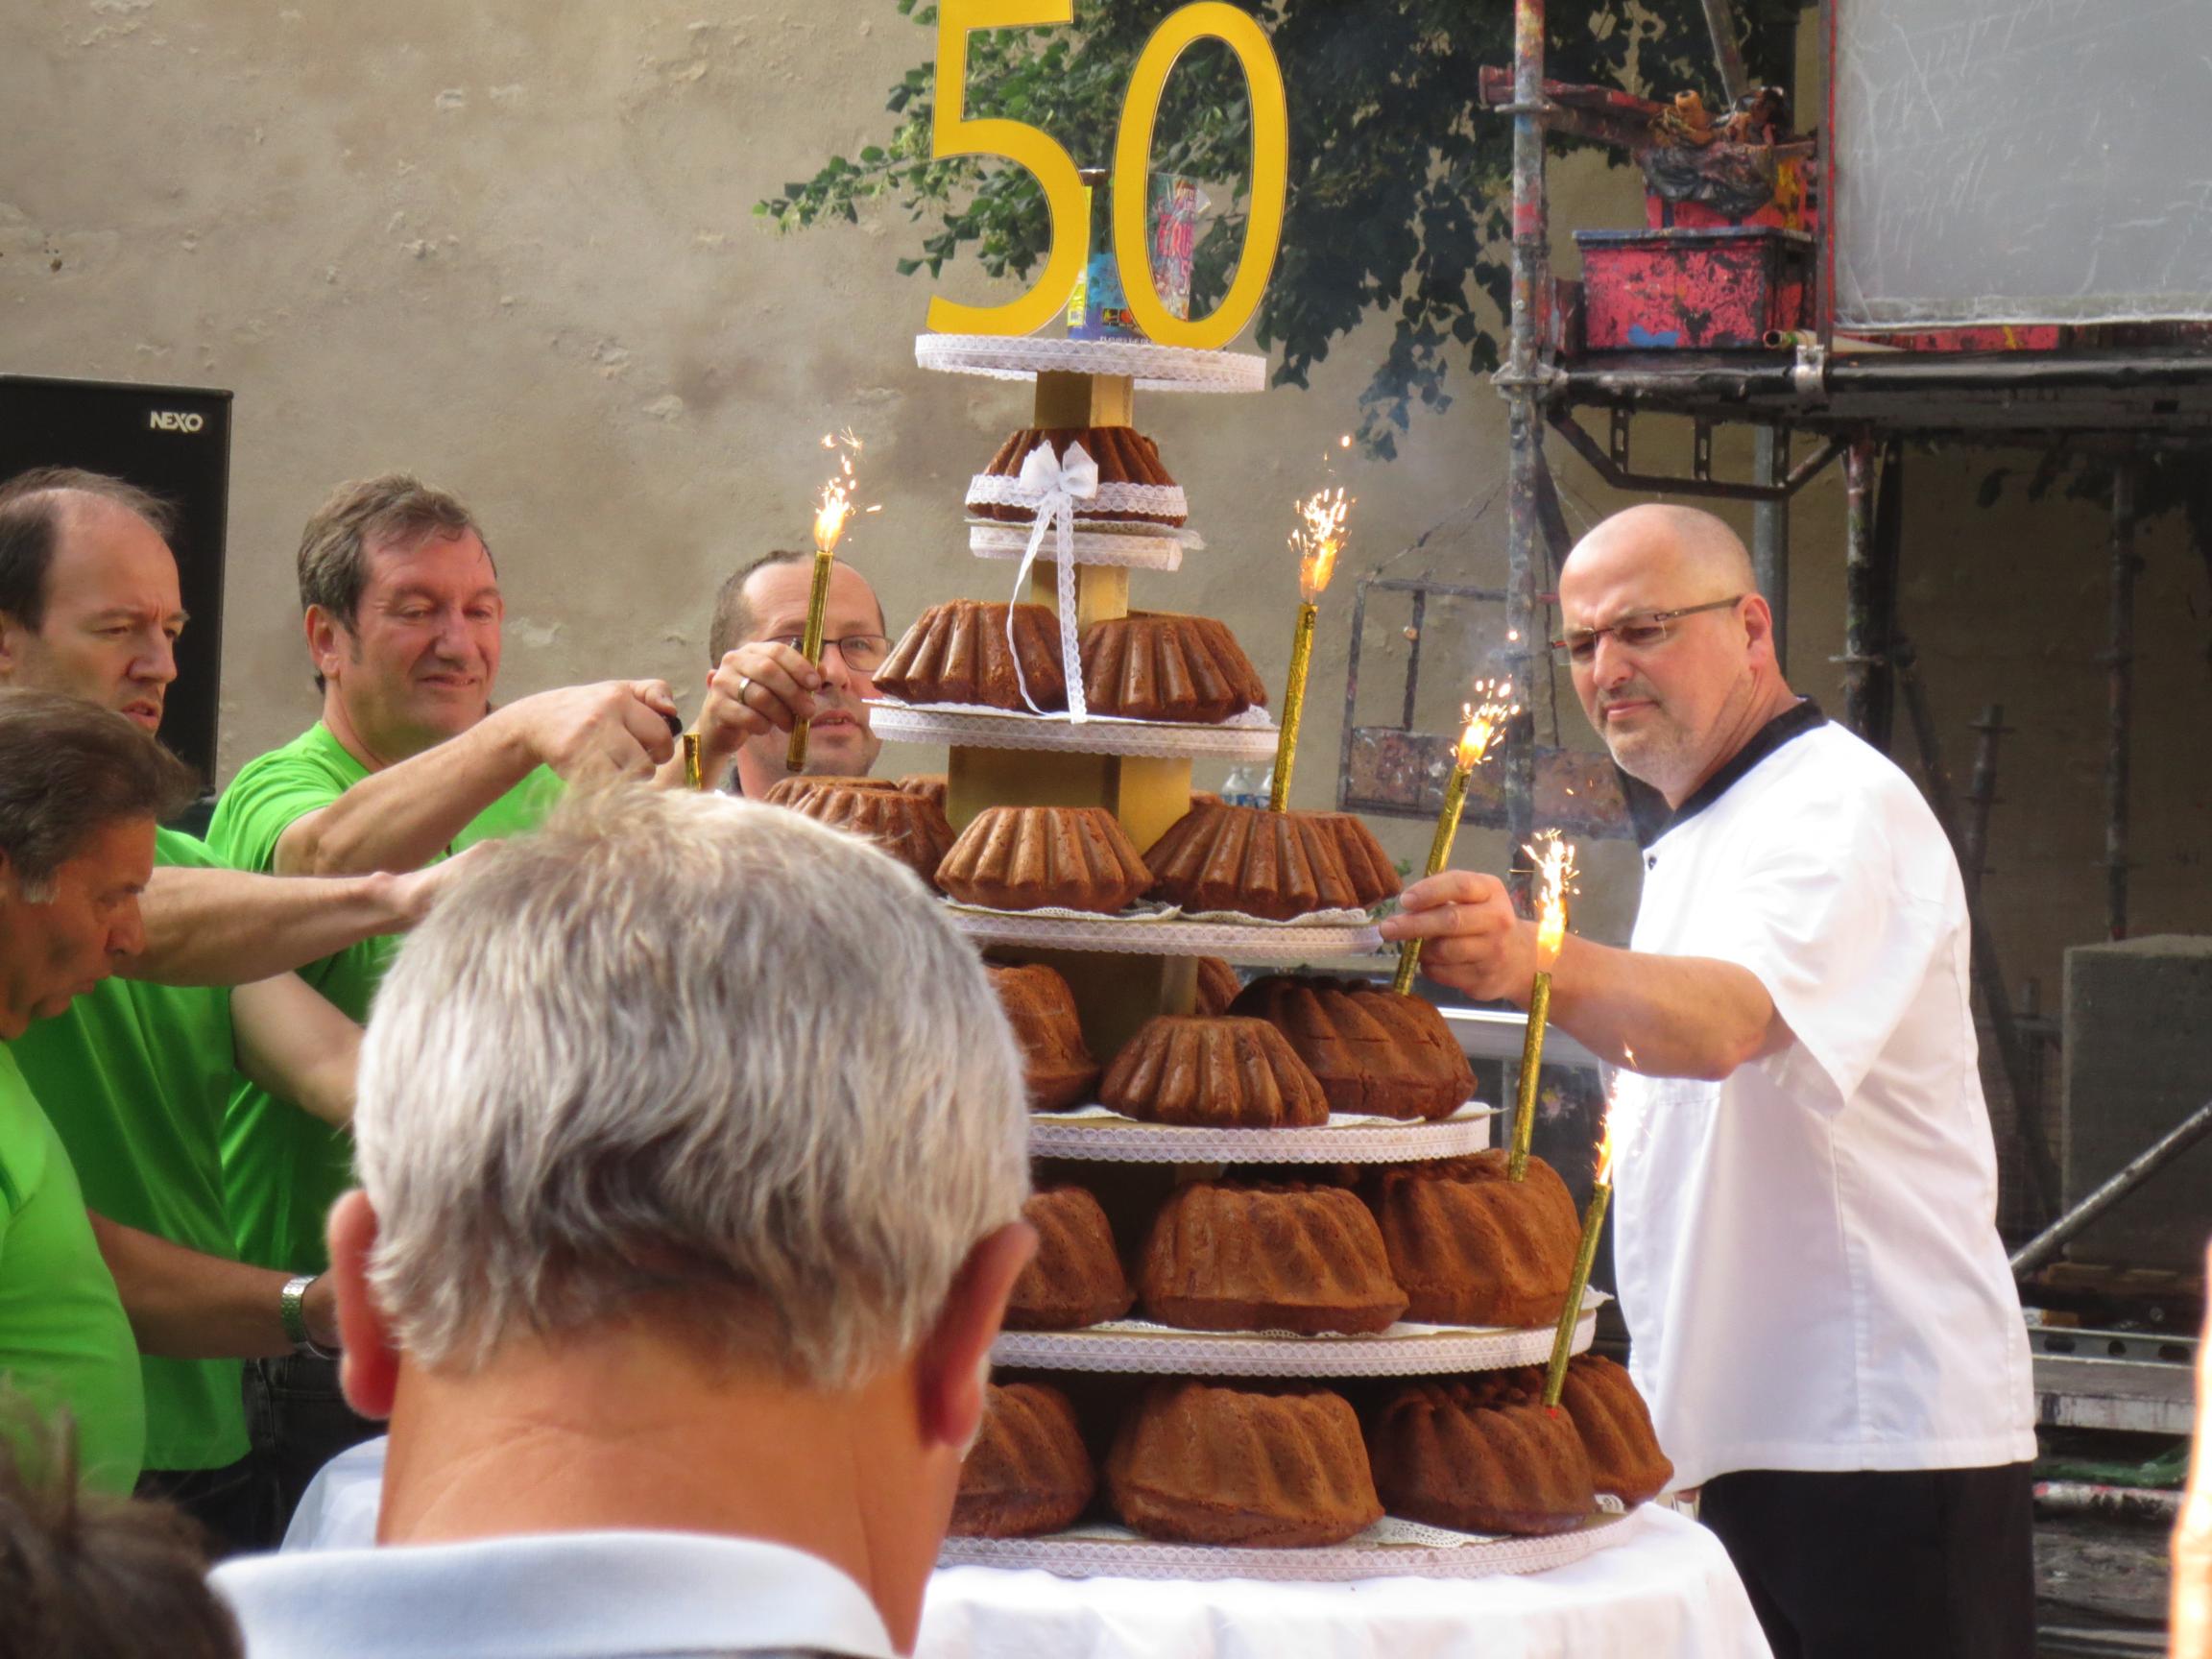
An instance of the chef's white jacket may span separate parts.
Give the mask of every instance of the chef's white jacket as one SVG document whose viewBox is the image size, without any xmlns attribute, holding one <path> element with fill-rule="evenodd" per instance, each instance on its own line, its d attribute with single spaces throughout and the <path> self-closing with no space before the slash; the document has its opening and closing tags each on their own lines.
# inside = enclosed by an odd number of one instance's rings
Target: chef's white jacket
<svg viewBox="0 0 2212 1659">
<path fill-rule="evenodd" d="M 1633 1370 L 1682 1487 L 1742 1468 L 1828 1471 L 1982 1467 L 2033 1457 L 2032 1367 L 2019 1302 L 1995 1226 L 1997 1173 L 1969 1003 L 1969 923 L 1952 849 L 1917 790 L 1890 761 L 1804 704 L 1764 734 L 1784 739 L 1709 799 L 1695 796 L 1646 853 L 1645 885 L 1632 941 L 1636 951 L 1726 960 L 1757 975 L 1795 1038 L 1782 1052 L 1741 1068 L 1723 1083 L 1622 1076 L 1618 1109 L 1628 1127 L 1616 1169 L 1616 1280 L 1633 1343 Z"/>
</svg>

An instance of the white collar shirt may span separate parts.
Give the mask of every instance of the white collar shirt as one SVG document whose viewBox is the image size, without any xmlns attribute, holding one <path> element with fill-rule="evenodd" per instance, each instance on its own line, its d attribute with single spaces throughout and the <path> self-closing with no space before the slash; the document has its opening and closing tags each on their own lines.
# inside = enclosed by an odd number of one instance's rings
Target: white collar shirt
<svg viewBox="0 0 2212 1659">
<path fill-rule="evenodd" d="M 1949 845 L 1917 790 L 1893 763 L 1805 704 L 1766 735 L 1784 739 L 1652 843 L 1631 948 L 1640 952 L 1725 960 L 1756 975 L 1795 1040 L 1719 1082 L 1622 1076 L 1620 1112 L 1627 1129 L 1616 1176 L 1616 1282 L 1633 1343 L 1633 1372 L 1684 1488 L 1737 1469 L 1836 1471 L 1985 1467 L 2034 1455 L 2031 1363 L 2020 1307 L 1995 1223 L 1997 1174 L 1969 1002 L 1969 931 L 1961 883 Z"/>
<path fill-rule="evenodd" d="M 876 1606 L 852 1577 L 819 1557 L 762 1540 L 677 1532 L 610 1531 L 526 1535 L 447 1544 L 316 1551 L 233 1559 L 213 1571 L 212 1582 L 239 1618 L 249 1659 L 698 1659 L 709 1655 L 835 1655 L 857 1659 L 892 1659 L 892 1645 Z"/>
</svg>

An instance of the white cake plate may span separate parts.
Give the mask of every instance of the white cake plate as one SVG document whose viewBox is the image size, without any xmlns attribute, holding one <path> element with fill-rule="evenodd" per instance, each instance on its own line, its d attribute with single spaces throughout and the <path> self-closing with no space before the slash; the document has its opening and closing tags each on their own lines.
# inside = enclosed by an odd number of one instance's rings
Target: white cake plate
<svg viewBox="0 0 2212 1659">
<path fill-rule="evenodd" d="M 916 361 L 923 369 L 1028 381 L 1041 372 L 1130 376 L 1142 390 L 1198 393 L 1252 393 L 1265 389 L 1268 359 L 1262 355 L 1163 346 L 1142 341 L 1088 341 L 1043 335 L 1020 337 L 924 333 L 916 338 Z"/>
<path fill-rule="evenodd" d="M 1371 923 L 1353 926 L 1200 922 L 1176 918 L 1161 919 L 1099 916 L 1083 918 L 982 910 L 948 903 L 947 912 L 954 926 L 980 945 L 1153 955 L 1214 955 L 1238 964 L 1280 966 L 1346 961 L 1367 962 L 1382 950 L 1380 934 Z"/>
<path fill-rule="evenodd" d="M 1521 1330 L 1399 1323 L 1378 1334 L 1305 1335 L 1286 1333 L 1194 1332 L 1126 1318 L 1070 1332 L 1003 1331 L 994 1345 L 991 1358 L 997 1367 L 1124 1374 L 1268 1378 L 1337 1378 L 1443 1375 L 1545 1364 L 1556 1340 L 1556 1325 Z M 1586 1352 L 1594 1339 L 1597 1306 L 1605 1299 L 1603 1291 L 1587 1290 L 1571 1346 L 1573 1353 Z"/>
<path fill-rule="evenodd" d="M 915 706 L 884 697 L 870 705 L 870 727 L 883 740 L 953 746 L 1105 755 L 1169 759 L 1272 760 L 1280 733 L 1273 723 L 1205 725 L 1135 720 L 1094 714 L 1078 725 L 1065 713 L 1037 714 L 966 705 Z"/>
<path fill-rule="evenodd" d="M 1328 1548 L 1268 1549 L 1186 1545 L 1146 1539 L 1121 1527 L 1103 1524 L 1082 1526 L 1066 1532 L 1028 1539 L 948 1538 L 939 1555 L 940 1566 L 971 1565 L 1011 1569 L 1041 1569 L 1062 1576 L 1196 1580 L 1242 1578 L 1275 1581 L 1337 1582 L 1396 1576 L 1462 1578 L 1535 1573 L 1569 1564 L 1626 1539 L 1625 1514 L 1602 1511 L 1567 1532 L 1542 1537 L 1493 1536 L 1455 1532 L 1388 1517 L 1344 1544 Z"/>
<path fill-rule="evenodd" d="M 1076 565 L 1177 571 L 1185 552 L 1204 549 L 1204 538 L 1187 528 L 1169 531 L 1158 526 L 1146 526 L 1140 530 L 1122 531 L 1077 528 L 1072 534 L 1072 552 Z M 971 552 L 978 558 L 1017 562 L 1025 556 L 1031 532 L 1030 525 L 987 519 L 969 518 Z M 1055 542 L 1048 537 L 1040 550 L 1040 563 L 1054 565 Z"/>
<path fill-rule="evenodd" d="M 1028 1148 L 1033 1157 L 1084 1162 L 1173 1164 L 1363 1164 L 1422 1162 L 1472 1154 L 1489 1147 L 1496 1108 L 1471 1101 L 1450 1118 L 1433 1121 L 1399 1121 L 1334 1114 L 1327 1125 L 1305 1128 L 1224 1128 L 1153 1124 L 1094 1107 L 1075 1112 L 1033 1115 Z"/>
</svg>

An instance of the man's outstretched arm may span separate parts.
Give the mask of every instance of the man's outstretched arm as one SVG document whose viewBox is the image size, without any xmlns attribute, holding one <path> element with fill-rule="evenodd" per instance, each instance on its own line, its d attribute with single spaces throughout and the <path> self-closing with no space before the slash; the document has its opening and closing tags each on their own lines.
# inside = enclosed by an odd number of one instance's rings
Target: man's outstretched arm
<svg viewBox="0 0 2212 1659">
<path fill-rule="evenodd" d="M 215 867 L 159 866 L 140 902 L 147 947 L 117 970 L 123 976 L 176 985 L 240 985 L 265 979 L 321 959 L 366 938 L 406 930 L 421 920 L 464 858 L 401 876 L 379 873 L 349 878 L 278 878 Z"/>
</svg>

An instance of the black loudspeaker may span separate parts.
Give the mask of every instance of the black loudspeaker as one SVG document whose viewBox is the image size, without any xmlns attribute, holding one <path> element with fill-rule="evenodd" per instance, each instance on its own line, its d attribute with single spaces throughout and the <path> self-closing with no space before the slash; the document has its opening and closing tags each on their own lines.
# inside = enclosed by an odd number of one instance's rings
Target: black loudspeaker
<svg viewBox="0 0 2212 1659">
<path fill-rule="evenodd" d="M 67 466 L 116 475 L 169 501 L 177 511 L 178 527 L 171 543 L 178 560 L 182 601 L 191 620 L 178 646 L 178 678 L 167 695 L 160 737 L 212 784 L 216 763 L 232 395 L 229 391 L 0 375 L 0 481 L 36 467 Z"/>
</svg>

